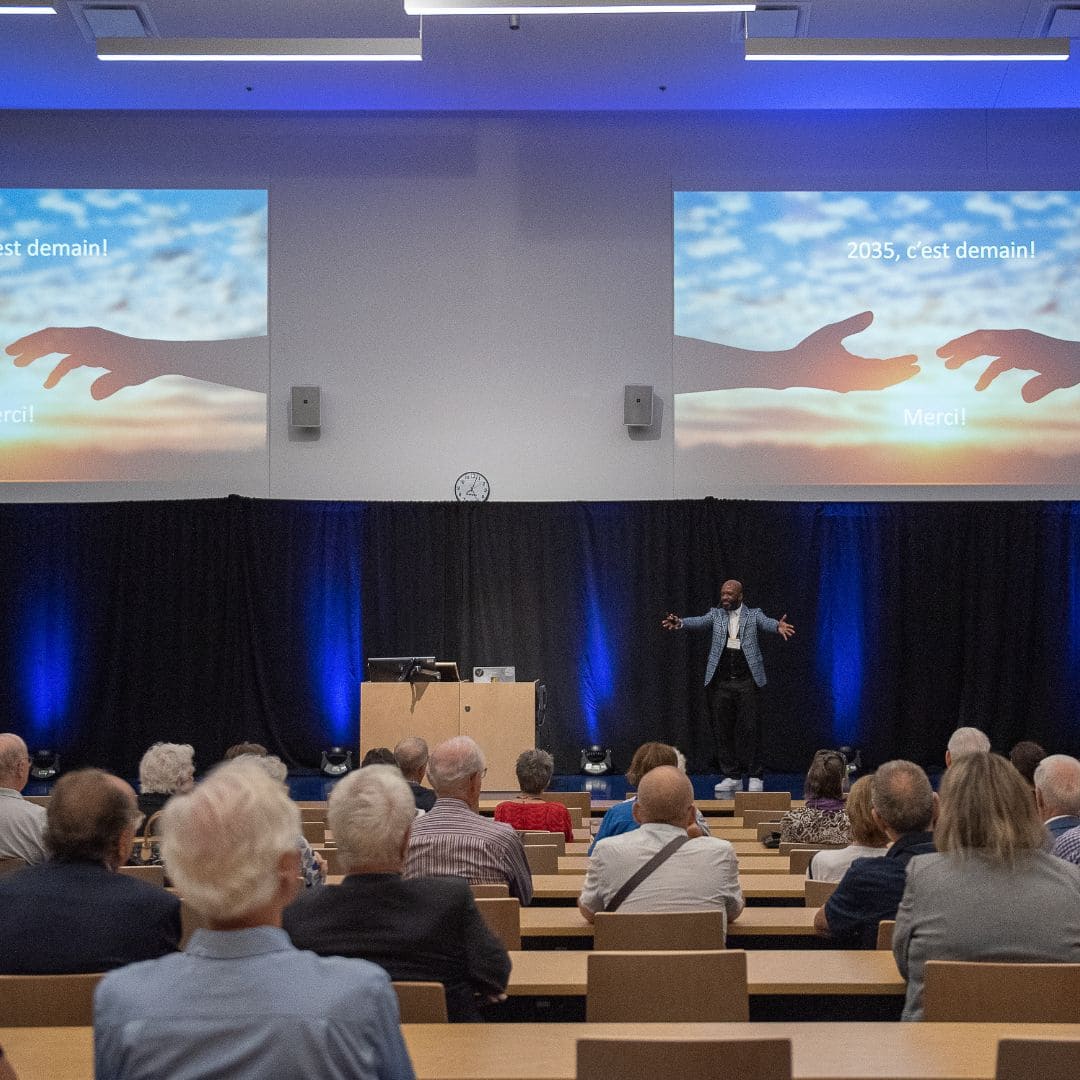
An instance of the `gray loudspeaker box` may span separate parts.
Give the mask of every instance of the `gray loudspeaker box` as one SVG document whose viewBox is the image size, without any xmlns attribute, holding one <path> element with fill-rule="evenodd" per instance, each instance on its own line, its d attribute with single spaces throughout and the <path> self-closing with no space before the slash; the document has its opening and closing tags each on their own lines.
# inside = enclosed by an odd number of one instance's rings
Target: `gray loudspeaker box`
<svg viewBox="0 0 1080 1080">
<path fill-rule="evenodd" d="M 653 386 L 626 385 L 624 389 L 624 425 L 630 427 L 648 427 L 652 425 L 653 402 Z"/>
<path fill-rule="evenodd" d="M 300 428 L 319 428 L 321 423 L 320 416 L 320 388 L 316 386 L 293 386 L 291 392 L 290 426 Z"/>
</svg>

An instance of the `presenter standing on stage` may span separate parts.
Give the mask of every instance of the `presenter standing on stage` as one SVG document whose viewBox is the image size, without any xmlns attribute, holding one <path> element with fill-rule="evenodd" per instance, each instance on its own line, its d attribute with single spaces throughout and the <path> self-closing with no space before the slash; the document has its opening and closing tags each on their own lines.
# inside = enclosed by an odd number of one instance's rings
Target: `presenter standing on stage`
<svg viewBox="0 0 1080 1080">
<path fill-rule="evenodd" d="M 794 635 L 795 629 L 783 615 L 777 620 L 764 615 L 760 609 L 746 607 L 742 601 L 742 584 L 728 579 L 721 588 L 720 605 L 701 616 L 682 618 L 670 612 L 661 622 L 666 630 L 712 628 L 712 641 L 705 675 L 706 699 L 722 777 L 714 789 L 717 798 L 726 798 L 742 788 L 743 777 L 748 777 L 748 791 L 763 791 L 762 728 L 760 689 L 767 683 L 758 639 L 758 631 L 776 633 L 786 640 Z"/>
</svg>

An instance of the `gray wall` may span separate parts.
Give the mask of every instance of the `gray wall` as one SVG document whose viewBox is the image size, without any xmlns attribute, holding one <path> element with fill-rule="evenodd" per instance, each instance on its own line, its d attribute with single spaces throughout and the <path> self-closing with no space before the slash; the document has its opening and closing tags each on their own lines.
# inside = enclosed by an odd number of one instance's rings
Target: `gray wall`
<svg viewBox="0 0 1080 1080">
<path fill-rule="evenodd" d="M 45 187 L 266 186 L 270 192 L 270 307 L 271 381 L 268 483 L 260 494 L 278 498 L 438 500 L 451 497 L 454 477 L 469 468 L 485 472 L 500 500 L 588 500 L 674 497 L 671 410 L 671 195 L 673 188 L 1073 188 L 1078 164 L 1077 112 L 847 112 L 492 114 L 403 115 L 341 114 L 40 113 L 0 112 L 0 185 Z M 624 383 L 654 384 L 663 410 L 658 439 L 630 439 L 621 424 Z M 287 422 L 289 387 L 317 383 L 323 390 L 322 432 L 316 441 L 291 437 Z"/>
</svg>

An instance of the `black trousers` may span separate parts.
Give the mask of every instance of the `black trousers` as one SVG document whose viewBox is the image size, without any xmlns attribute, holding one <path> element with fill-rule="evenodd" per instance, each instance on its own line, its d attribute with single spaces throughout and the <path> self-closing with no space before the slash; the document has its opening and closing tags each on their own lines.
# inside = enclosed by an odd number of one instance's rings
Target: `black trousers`
<svg viewBox="0 0 1080 1080">
<path fill-rule="evenodd" d="M 747 776 L 760 779 L 764 771 L 762 759 L 762 719 L 760 705 L 760 690 L 750 675 L 736 679 L 722 679 L 718 670 L 705 688 L 710 723 L 716 747 L 720 771 L 727 777 L 742 778 Z"/>
</svg>

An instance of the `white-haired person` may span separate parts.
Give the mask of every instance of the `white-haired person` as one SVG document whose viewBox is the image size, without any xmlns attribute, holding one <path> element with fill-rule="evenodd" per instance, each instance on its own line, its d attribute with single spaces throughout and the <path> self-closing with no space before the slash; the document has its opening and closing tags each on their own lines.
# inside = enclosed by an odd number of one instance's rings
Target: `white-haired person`
<svg viewBox="0 0 1080 1080">
<path fill-rule="evenodd" d="M 480 817 L 479 802 L 482 782 L 486 769 L 483 752 L 470 736 L 458 736 L 437 745 L 432 751 L 428 764 L 428 777 L 438 797 L 434 807 L 414 822 L 404 870 L 404 877 L 460 876 L 471 884 L 507 883 L 510 894 L 526 905 L 532 900 L 532 879 L 522 842 L 511 826 Z"/>
<path fill-rule="evenodd" d="M 160 742 L 152 745 L 142 756 L 139 766 L 139 784 L 138 807 L 147 820 L 162 809 L 172 795 L 189 791 L 193 787 L 195 774 L 194 749 L 190 744 Z"/>
<path fill-rule="evenodd" d="M 284 914 L 284 927 L 296 946 L 321 954 L 358 957 L 380 964 L 395 981 L 440 981 L 445 987 L 449 1018 L 453 1021 L 480 1021 L 484 1003 L 503 999 L 510 970 L 509 955 L 479 913 L 469 885 L 462 877 L 403 878 L 402 872 L 416 809 L 412 791 L 396 766 L 372 765 L 351 773 L 334 787 L 328 803 L 328 819 L 346 875 L 340 886 L 303 894 Z"/>
<path fill-rule="evenodd" d="M 968 754 L 989 752 L 991 748 L 990 740 L 984 732 L 977 728 L 965 725 L 954 730 L 948 742 L 945 754 L 946 769 L 950 768 L 955 761 Z"/>
<path fill-rule="evenodd" d="M 400 1032 L 397 998 L 383 969 L 362 960 L 320 956 L 296 949 L 281 926 L 282 912 L 299 890 L 299 810 L 281 786 L 253 761 L 233 761 L 219 766 L 192 792 L 174 797 L 164 810 L 163 854 L 168 872 L 187 904 L 202 915 L 208 928 L 195 931 L 185 952 L 126 967 L 105 976 L 94 995 L 95 1076 L 112 1080 L 157 1080 L 165 1076 L 191 1080 L 264 1080 L 271 1077 L 355 1080 L 411 1080 L 414 1074 Z"/>
</svg>

